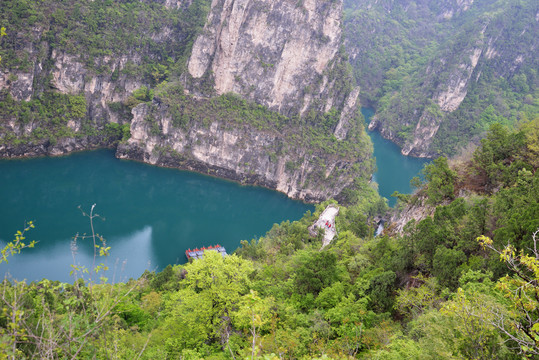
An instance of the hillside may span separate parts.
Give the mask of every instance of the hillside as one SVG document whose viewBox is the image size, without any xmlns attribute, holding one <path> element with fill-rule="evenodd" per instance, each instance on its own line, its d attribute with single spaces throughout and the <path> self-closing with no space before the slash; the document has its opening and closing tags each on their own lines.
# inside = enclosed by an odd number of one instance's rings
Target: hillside
<svg viewBox="0 0 539 360">
<path fill-rule="evenodd" d="M 387 1 L 345 2 L 345 43 L 361 94 L 363 103 L 376 107 L 376 114 L 370 125 L 371 129 L 377 128 L 384 136 L 402 146 L 402 154 L 424 157 L 455 154 L 471 140 L 477 142 L 492 123 L 503 121 L 511 126 L 539 114 L 537 70 L 539 66 L 537 56 L 539 41 L 539 10 L 536 2 L 531 0 L 521 1 L 492 0 L 474 1 L 419 1 L 397 0 Z"/>
</svg>

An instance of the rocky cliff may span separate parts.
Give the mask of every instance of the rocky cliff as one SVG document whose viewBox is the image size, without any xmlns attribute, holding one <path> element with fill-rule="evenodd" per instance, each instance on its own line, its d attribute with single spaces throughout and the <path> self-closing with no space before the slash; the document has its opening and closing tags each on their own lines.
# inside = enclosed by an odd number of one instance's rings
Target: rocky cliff
<svg viewBox="0 0 539 360">
<path fill-rule="evenodd" d="M 477 140 L 493 122 L 500 121 L 508 125 L 539 111 L 534 102 L 538 81 L 536 70 L 539 66 L 536 54 L 539 46 L 538 8 L 536 2 L 529 0 L 516 3 L 504 0 L 479 2 L 450 0 L 438 1 L 419 1 L 398 0 L 385 2 L 371 1 L 358 5 L 348 4 L 346 23 L 346 43 L 358 82 L 362 86 L 364 103 L 374 105 L 377 111 L 369 127 L 379 129 L 383 136 L 392 140 L 402 147 L 402 154 L 423 157 L 434 157 L 441 154 L 452 155 L 471 140 Z"/>
<path fill-rule="evenodd" d="M 342 83 L 335 75 L 336 67 L 343 65 L 338 53 L 341 42 L 342 1 L 308 0 L 300 2 L 287 0 L 221 0 L 212 2 L 212 7 L 202 34 L 196 39 L 188 65 L 188 74 L 194 85 L 200 79 L 210 75 L 214 83 L 214 90 L 219 95 L 232 91 L 286 115 L 303 114 L 314 104 L 317 111 L 328 112 L 333 106 L 342 107 L 346 92 L 338 88 Z M 197 93 L 201 87 L 190 85 L 189 90 Z"/>
<path fill-rule="evenodd" d="M 0 155 L 6 157 L 58 154 L 84 149 L 121 144 L 117 151 L 119 157 L 199 171 L 248 183 L 260 184 L 306 200 L 319 200 L 338 195 L 356 177 L 365 177 L 372 171 L 370 157 L 372 147 L 360 124 L 357 109 L 358 88 L 353 88 L 342 45 L 341 23 L 342 1 L 329 0 L 287 1 L 240 0 L 146 1 L 126 4 L 85 1 L 70 5 L 47 0 L 40 3 L 10 1 L 2 20 L 9 34 L 1 39 L 0 90 Z M 242 96 L 228 103 L 230 92 Z M 241 109 L 232 108 L 240 102 Z M 270 119 L 280 119 L 277 125 Z"/>
<path fill-rule="evenodd" d="M 241 114 L 230 114 L 230 107 L 216 101 L 210 106 L 203 100 L 187 97 L 189 103 L 183 111 L 204 119 L 204 121 L 193 121 L 187 126 L 178 126 L 166 102 L 141 104 L 133 109 L 134 117 L 131 124 L 131 138 L 117 148 L 117 157 L 135 159 L 162 166 L 183 168 L 219 177 L 235 180 L 244 184 L 255 184 L 278 190 L 293 198 L 309 201 L 316 201 L 336 197 L 357 178 L 363 177 L 372 170 L 369 158 L 373 148 L 358 121 L 354 130 L 360 135 L 351 139 L 340 141 L 330 136 L 319 136 L 297 124 L 293 127 L 285 123 L 290 120 L 282 116 L 275 122 L 256 115 L 256 121 L 233 121 Z M 243 106 L 235 111 L 245 114 L 255 112 L 259 105 L 246 103 L 237 99 Z M 223 115 L 219 117 L 211 117 L 211 109 Z"/>
</svg>

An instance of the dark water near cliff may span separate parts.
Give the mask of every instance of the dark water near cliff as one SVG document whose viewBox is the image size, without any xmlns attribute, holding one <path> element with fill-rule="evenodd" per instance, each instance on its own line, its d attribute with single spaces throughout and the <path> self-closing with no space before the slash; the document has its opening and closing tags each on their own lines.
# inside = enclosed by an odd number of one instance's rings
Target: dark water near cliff
<svg viewBox="0 0 539 360">
<path fill-rule="evenodd" d="M 144 164 L 115 159 L 112 151 L 102 150 L 74 154 L 66 157 L 0 161 L 0 240 L 3 246 L 27 220 L 33 220 L 37 227 L 28 233 L 28 240 L 39 240 L 35 249 L 26 249 L 20 254 L 10 258 L 9 263 L 0 265 L 0 275 L 7 273 L 18 279 L 38 280 L 44 278 L 55 280 L 69 281 L 70 264 L 74 263 L 70 243 L 75 234 L 90 233 L 89 219 L 81 215 L 78 204 L 89 213 L 92 204 L 97 203 L 95 211 L 106 219 L 95 219 L 96 230 L 106 238 L 108 246 L 112 246 L 111 255 L 107 258 L 108 278 L 116 282 L 140 276 L 145 269 L 160 270 L 170 264 L 186 262 L 185 249 L 218 243 L 233 252 L 244 238 L 248 240 L 265 234 L 275 222 L 298 219 L 313 206 L 290 200 L 285 195 L 262 188 L 246 186 L 194 173 L 155 167 Z M 94 253 L 89 239 L 78 244 L 75 263 L 91 266 Z"/>
<path fill-rule="evenodd" d="M 428 160 L 405 156 L 400 153 L 400 148 L 392 142 L 384 138 L 376 131 L 368 131 L 374 146 L 374 155 L 376 159 L 377 167 L 377 171 L 374 175 L 374 179 L 379 185 L 379 192 L 381 196 L 387 198 L 390 206 L 394 206 L 397 200 L 390 195 L 395 191 L 402 193 L 411 193 L 412 189 L 410 185 L 410 180 L 418 174 Z M 370 119 L 374 114 L 374 110 L 370 108 L 362 108 L 361 111 L 365 118 L 367 125 L 370 121 Z"/>
</svg>

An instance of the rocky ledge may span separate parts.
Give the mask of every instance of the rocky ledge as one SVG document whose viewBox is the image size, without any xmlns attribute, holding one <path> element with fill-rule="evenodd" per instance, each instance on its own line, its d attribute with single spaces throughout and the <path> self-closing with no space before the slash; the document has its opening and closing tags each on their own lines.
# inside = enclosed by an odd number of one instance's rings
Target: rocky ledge
<svg viewBox="0 0 539 360">
<path fill-rule="evenodd" d="M 371 163 L 369 150 L 372 146 L 365 133 L 353 142 L 340 141 L 331 136 L 323 139 L 313 137 L 312 133 L 304 133 L 293 126 L 260 128 L 248 123 L 232 125 L 226 121 L 216 118 L 206 122 L 195 122 L 184 128 L 175 126 L 166 106 L 155 104 L 141 104 L 133 109 L 134 118 L 131 124 L 131 138 L 126 142 L 119 145 L 116 157 L 141 161 L 156 165 L 191 170 L 237 181 L 243 184 L 254 184 L 277 190 L 292 198 L 313 202 L 335 197 L 352 184 L 354 179 L 370 172 Z M 344 145 L 351 146 L 344 152 Z M 357 152 L 355 146 L 364 150 Z M 318 143 L 313 146 L 313 141 Z"/>
</svg>

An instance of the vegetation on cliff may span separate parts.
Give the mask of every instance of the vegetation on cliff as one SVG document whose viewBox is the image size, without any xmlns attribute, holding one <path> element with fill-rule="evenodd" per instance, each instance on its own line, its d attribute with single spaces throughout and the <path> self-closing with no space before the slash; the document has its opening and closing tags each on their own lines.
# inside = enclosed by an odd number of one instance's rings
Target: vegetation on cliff
<svg viewBox="0 0 539 360">
<path fill-rule="evenodd" d="M 199 0 L 178 2 L 179 6 L 166 7 L 164 1 L 67 1 L 62 2 L 51 0 L 37 1 L 4 1 L 0 22 L 6 29 L 7 36 L 2 39 L 0 51 L 3 60 L 2 69 L 26 71 L 33 65 L 30 58 L 33 54 L 21 46 L 28 40 L 39 52 L 39 62 L 46 66 L 53 65 L 45 63 L 54 49 L 73 55 L 87 66 L 94 70 L 95 74 L 112 72 L 111 65 L 117 57 L 132 52 L 148 54 L 140 64 L 133 64 L 123 72 L 143 75 L 146 81 L 154 84 L 159 82 L 172 72 L 179 74 L 185 65 L 195 38 L 204 25 L 205 17 L 209 9 L 209 0 Z M 177 30 L 182 36 L 172 42 L 163 42 L 156 36 L 162 29 Z M 105 56 L 111 57 L 111 63 L 95 63 Z"/>
<path fill-rule="evenodd" d="M 413 196 L 401 198 L 411 206 L 419 206 L 424 199 L 434 210 L 433 216 L 409 223 L 402 234 L 393 233 L 390 226 L 382 236 L 373 237 L 373 218 L 385 209 L 376 191 L 365 184 L 363 195 L 355 205 L 342 208 L 336 220 L 338 235 L 329 246 L 320 251 L 321 238 L 309 236 L 308 228 L 324 208 L 325 203 L 299 221 L 277 224 L 262 238 L 243 242 L 235 254 L 224 258 L 216 253 L 184 265 L 170 266 L 159 273 L 146 273 L 139 279 L 123 284 L 95 284 L 104 268 L 97 268 L 98 275 L 88 275 L 75 268 L 75 274 L 85 277 L 69 285 L 45 280 L 35 283 L 3 281 L 1 295 L 5 310 L 0 316 L 2 349 L 7 356 L 52 358 L 57 357 L 212 359 L 258 358 L 263 359 L 338 359 L 351 358 L 393 359 L 408 358 L 420 359 L 491 358 L 515 359 L 534 356 L 539 350 L 537 343 L 537 255 L 534 251 L 539 229 L 538 120 L 525 124 L 517 133 L 495 124 L 474 154 L 449 163 L 443 158 L 427 167 L 425 182 Z"/>
<path fill-rule="evenodd" d="M 539 66 L 536 54 L 538 47 L 537 7 L 534 1 L 515 1 L 500 0 L 467 2 L 443 1 L 413 1 L 401 0 L 389 2 L 368 1 L 363 3 L 345 1 L 345 28 L 346 44 L 357 81 L 361 88 L 364 102 L 377 108 L 376 123 L 383 134 L 414 155 L 429 156 L 454 155 L 471 140 L 478 141 L 493 123 L 503 121 L 509 127 L 531 119 L 539 113 L 537 70 Z"/>
<path fill-rule="evenodd" d="M 72 55 L 71 63 L 84 65 L 85 83 L 91 82 L 93 78 L 103 77 L 113 83 L 121 79 L 145 84 L 151 88 L 171 77 L 176 77 L 183 72 L 195 38 L 204 25 L 205 16 L 209 10 L 209 1 L 198 0 L 168 8 L 164 2 L 144 1 L 137 2 L 97 1 L 62 2 L 45 0 L 37 2 L 25 1 L 4 1 L 0 20 L 2 35 L 0 42 L 0 82 L 3 88 L 0 93 L 0 141 L 4 149 L 9 148 L 7 156 L 35 154 L 27 149 L 43 147 L 42 151 L 34 152 L 45 154 L 56 146 L 59 140 L 75 139 L 84 142 L 83 148 L 110 146 L 129 137 L 130 99 L 98 105 L 107 107 L 105 111 L 95 108 L 96 99 L 86 92 L 84 83 L 79 91 L 60 91 L 53 72 L 59 54 Z M 113 98 L 123 98 L 125 90 L 119 82 L 113 90 Z M 108 122 L 109 111 L 117 116 L 116 122 Z M 81 74 L 75 73 L 66 75 L 76 79 Z M 169 39 L 171 31 L 179 36 Z M 132 97 L 136 99 L 139 95 L 135 90 Z"/>
<path fill-rule="evenodd" d="M 228 163 L 228 167 L 237 166 L 237 180 L 264 184 L 264 180 L 249 180 L 248 176 L 268 173 L 266 182 L 274 181 L 276 174 L 284 172 L 280 167 L 284 164 L 285 176 L 298 177 L 289 181 L 291 186 L 299 190 L 314 188 L 319 195 L 323 188 L 336 196 L 347 186 L 351 189 L 341 196 L 344 201 L 346 193 L 354 192 L 353 181 L 362 182 L 367 181 L 373 171 L 372 144 L 364 128 L 361 112 L 357 109 L 346 125 L 348 129 L 346 137 L 338 140 L 333 131 L 341 119 L 340 113 L 334 108 L 324 114 L 312 111 L 304 117 L 296 116 L 288 117 L 269 110 L 264 106 L 248 101 L 233 93 L 229 93 L 208 99 L 201 99 L 184 93 L 183 87 L 176 82 L 164 82 L 155 89 L 152 102 L 148 101 L 141 110 L 144 119 L 133 119 L 133 125 L 144 128 L 135 138 L 120 146 L 118 152 L 130 156 L 130 152 L 147 151 L 144 137 L 150 138 L 159 145 L 152 149 L 150 155 L 157 158 L 156 163 L 171 166 L 185 167 L 187 163 L 201 162 L 199 152 L 207 153 L 205 143 L 213 143 L 224 132 L 229 132 L 234 139 L 228 148 L 224 143 L 222 151 L 236 154 L 237 160 L 235 164 Z M 205 163 L 221 166 L 220 159 L 208 159 Z M 201 165 L 197 171 L 204 171 L 204 164 Z M 184 149 L 178 151 L 178 142 Z M 328 198 L 323 194 L 322 199 Z"/>
</svg>

